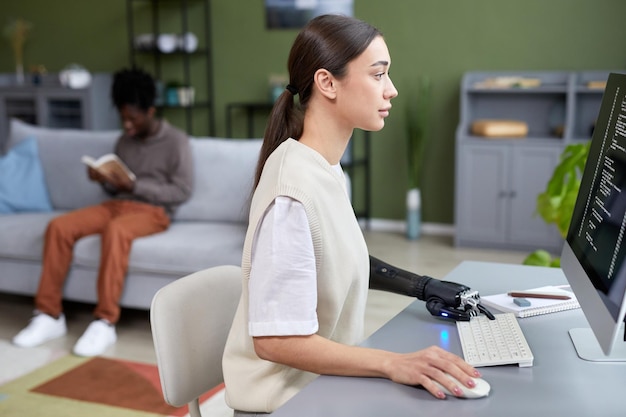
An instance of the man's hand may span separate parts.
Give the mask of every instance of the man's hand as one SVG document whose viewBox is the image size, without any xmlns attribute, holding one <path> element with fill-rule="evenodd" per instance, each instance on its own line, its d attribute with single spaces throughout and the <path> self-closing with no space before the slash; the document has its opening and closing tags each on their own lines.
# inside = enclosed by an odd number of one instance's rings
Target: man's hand
<svg viewBox="0 0 626 417">
<path fill-rule="evenodd" d="M 131 180 L 123 176 L 118 175 L 114 172 L 109 173 L 109 175 L 106 175 L 90 167 L 87 167 L 88 171 L 88 176 L 90 180 L 98 182 L 103 184 L 107 183 L 116 188 L 117 190 L 122 191 L 132 192 L 134 188 L 134 181 Z"/>
<path fill-rule="evenodd" d="M 134 188 L 135 183 L 127 177 L 123 175 L 119 175 L 115 172 L 111 172 L 111 177 L 114 182 L 111 183 L 120 191 L 132 192 Z"/>
<path fill-rule="evenodd" d="M 87 168 L 88 176 L 89 179 L 100 183 L 111 183 L 111 180 L 100 172 L 88 166 Z"/>
</svg>

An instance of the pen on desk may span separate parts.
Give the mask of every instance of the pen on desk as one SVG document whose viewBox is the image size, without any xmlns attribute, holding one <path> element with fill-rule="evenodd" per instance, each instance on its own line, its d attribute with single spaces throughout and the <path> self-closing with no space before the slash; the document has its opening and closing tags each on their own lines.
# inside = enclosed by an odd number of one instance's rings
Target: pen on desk
<svg viewBox="0 0 626 417">
<path fill-rule="evenodd" d="M 542 293 L 526 292 L 516 291 L 508 292 L 508 295 L 512 297 L 536 298 L 564 300 L 568 300 L 572 298 L 567 295 L 558 294 Z"/>
</svg>

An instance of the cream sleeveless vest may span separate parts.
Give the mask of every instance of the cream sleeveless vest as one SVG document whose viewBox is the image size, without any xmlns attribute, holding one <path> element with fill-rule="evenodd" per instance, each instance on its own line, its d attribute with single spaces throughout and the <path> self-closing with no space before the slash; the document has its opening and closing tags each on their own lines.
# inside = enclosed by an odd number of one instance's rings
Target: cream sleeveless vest
<svg viewBox="0 0 626 417">
<path fill-rule="evenodd" d="M 248 333 L 248 281 L 250 274 L 251 248 L 254 234 L 265 211 L 277 196 L 281 195 L 293 198 L 301 202 L 305 208 L 311 230 L 316 261 L 317 275 L 319 335 L 337 342 L 352 345 L 359 343 L 363 336 L 363 324 L 369 277 L 369 261 L 367 248 L 364 239 L 345 189 L 345 178 L 335 171 L 319 153 L 293 139 L 288 139 L 279 146 L 267 160 L 258 186 L 252 200 L 248 227 L 242 259 L 243 289 L 239 306 L 227 341 L 223 362 L 223 367 L 226 386 L 226 401 L 231 408 L 242 411 L 259 412 L 272 412 L 315 378 L 315 374 L 260 359 L 255 353 L 252 338 Z"/>
</svg>

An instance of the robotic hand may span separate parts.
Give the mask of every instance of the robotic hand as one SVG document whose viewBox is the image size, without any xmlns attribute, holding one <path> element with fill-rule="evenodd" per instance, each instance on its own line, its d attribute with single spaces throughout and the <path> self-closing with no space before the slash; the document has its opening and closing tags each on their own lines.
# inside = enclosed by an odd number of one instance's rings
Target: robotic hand
<svg viewBox="0 0 626 417">
<path fill-rule="evenodd" d="M 471 317 L 476 316 L 482 313 L 492 320 L 496 319 L 492 313 L 480 303 L 480 297 L 478 292 L 464 285 L 452 282 L 437 280 L 427 276 L 421 276 L 389 265 L 374 257 L 370 256 L 370 281 L 369 288 L 397 293 L 414 297 L 426 302 L 426 306 L 431 315 L 462 321 L 469 321 Z"/>
</svg>

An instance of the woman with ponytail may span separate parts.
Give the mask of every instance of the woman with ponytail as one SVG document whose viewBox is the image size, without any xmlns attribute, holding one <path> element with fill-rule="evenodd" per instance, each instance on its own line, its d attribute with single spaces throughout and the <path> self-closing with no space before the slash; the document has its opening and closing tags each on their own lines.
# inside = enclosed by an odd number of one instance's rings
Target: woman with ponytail
<svg viewBox="0 0 626 417">
<path fill-rule="evenodd" d="M 275 104 L 268 122 L 258 163 L 242 262 L 243 277 L 242 296 L 226 345 L 223 362 L 227 403 L 235 410 L 235 416 L 271 413 L 320 374 L 387 378 L 402 384 L 422 385 L 437 398 L 446 397 L 434 380 L 459 396 L 462 391 L 445 374 L 449 374 L 471 389 L 478 372 L 459 357 L 436 347 L 405 354 L 358 347 L 363 337 L 363 325 L 370 270 L 368 250 L 350 202 L 340 161 L 355 128 L 371 131 L 381 130 L 392 106 L 391 101 L 398 93 L 389 76 L 391 59 L 381 32 L 363 21 L 339 15 L 325 15 L 312 19 L 295 38 L 288 60 L 289 84 Z"/>
</svg>

